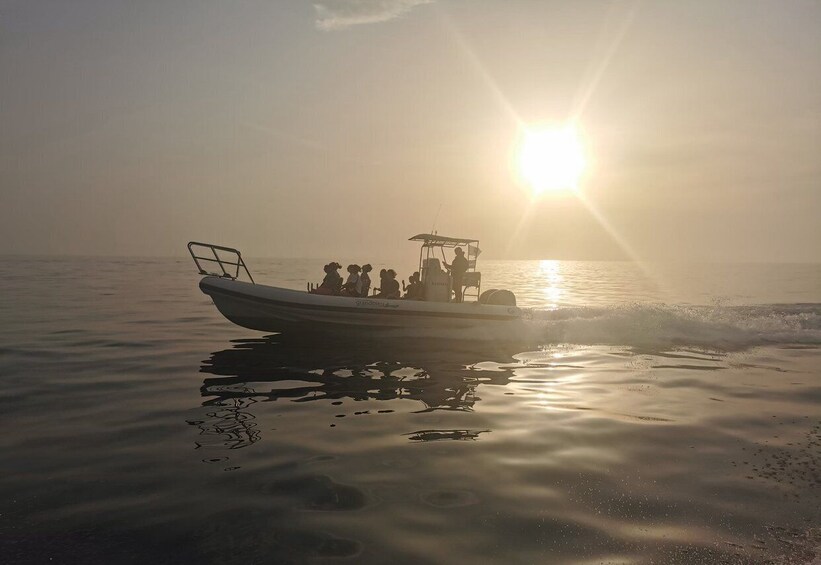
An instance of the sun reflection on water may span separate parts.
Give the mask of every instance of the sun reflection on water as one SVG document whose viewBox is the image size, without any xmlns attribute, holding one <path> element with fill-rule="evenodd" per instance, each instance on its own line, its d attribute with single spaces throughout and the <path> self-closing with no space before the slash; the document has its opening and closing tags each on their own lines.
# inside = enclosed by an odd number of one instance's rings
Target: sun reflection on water
<svg viewBox="0 0 821 565">
<path fill-rule="evenodd" d="M 547 302 L 546 306 L 550 309 L 558 309 L 564 291 L 561 285 L 563 278 L 561 274 L 561 262 L 557 260 L 540 260 L 539 265 L 538 274 L 547 284 L 542 288 L 542 292 Z"/>
</svg>

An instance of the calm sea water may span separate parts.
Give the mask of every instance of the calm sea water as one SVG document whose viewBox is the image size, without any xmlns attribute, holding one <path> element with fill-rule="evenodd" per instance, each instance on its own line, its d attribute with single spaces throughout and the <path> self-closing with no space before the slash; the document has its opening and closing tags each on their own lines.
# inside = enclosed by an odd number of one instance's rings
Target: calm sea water
<svg viewBox="0 0 821 565">
<path fill-rule="evenodd" d="M 0 409 L 4 432 L 0 437 L 0 563 L 270 563 L 335 562 L 406 563 L 818 563 L 821 548 L 821 265 L 647 265 L 583 262 L 483 262 L 484 288 L 510 288 L 534 316 L 522 342 L 421 339 L 307 341 L 264 335 L 230 325 L 197 288 L 198 278 L 188 260 L 160 259 L 15 259 L 0 266 Z M 259 282 L 298 288 L 320 277 L 323 260 L 248 261 Z"/>
</svg>

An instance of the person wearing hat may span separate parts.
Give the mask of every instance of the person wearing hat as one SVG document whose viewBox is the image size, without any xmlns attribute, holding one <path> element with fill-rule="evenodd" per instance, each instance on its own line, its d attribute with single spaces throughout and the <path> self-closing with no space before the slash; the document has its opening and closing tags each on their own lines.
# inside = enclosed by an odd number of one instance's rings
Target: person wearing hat
<svg viewBox="0 0 821 565">
<path fill-rule="evenodd" d="M 464 250 L 460 247 L 455 247 L 455 255 L 452 264 L 444 263 L 445 267 L 450 271 L 452 282 L 452 289 L 454 293 L 454 301 L 460 303 L 462 302 L 462 291 L 463 285 L 462 283 L 464 275 L 468 268 L 468 262 L 464 255 Z"/>
<path fill-rule="evenodd" d="M 361 281 L 359 273 L 361 270 L 360 265 L 352 264 L 347 267 L 349 275 L 347 280 L 342 290 L 342 295 L 345 296 L 357 297 L 361 295 Z"/>
<path fill-rule="evenodd" d="M 368 273 L 372 271 L 372 267 L 369 263 L 362 266 L 362 272 L 360 276 L 360 283 L 361 289 L 360 296 L 367 297 L 370 290 L 371 285 L 371 281 Z"/>
<path fill-rule="evenodd" d="M 337 270 L 341 268 L 341 265 L 335 262 L 333 262 L 324 266 L 323 270 L 326 274 L 321 285 L 311 292 L 315 294 L 332 295 L 339 295 L 342 285 L 342 279 Z"/>
</svg>

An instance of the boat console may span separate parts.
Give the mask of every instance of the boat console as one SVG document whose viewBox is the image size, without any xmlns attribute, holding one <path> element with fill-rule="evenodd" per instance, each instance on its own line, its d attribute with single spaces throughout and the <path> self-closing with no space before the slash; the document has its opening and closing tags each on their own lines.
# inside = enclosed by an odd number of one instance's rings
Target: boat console
<svg viewBox="0 0 821 565">
<path fill-rule="evenodd" d="M 464 274 L 462 281 L 463 289 L 463 296 L 466 297 L 466 291 L 471 288 L 471 295 L 478 301 L 481 291 L 481 273 L 476 270 L 477 257 L 480 253 L 479 240 L 475 239 L 448 237 L 432 233 L 413 236 L 408 240 L 422 242 L 420 253 L 419 269 L 423 286 L 425 290 L 425 300 L 433 302 L 450 302 L 452 281 L 450 274 L 442 269 L 440 261 L 436 255 L 438 250 L 443 262 L 447 262 L 444 249 L 462 248 L 466 250 L 465 257 L 468 263 L 468 269 Z"/>
<path fill-rule="evenodd" d="M 447 302 L 450 300 L 451 288 L 451 278 L 449 274 L 441 268 L 439 259 L 435 257 L 424 259 L 420 273 L 424 288 L 424 296 L 426 301 L 437 302 Z"/>
</svg>

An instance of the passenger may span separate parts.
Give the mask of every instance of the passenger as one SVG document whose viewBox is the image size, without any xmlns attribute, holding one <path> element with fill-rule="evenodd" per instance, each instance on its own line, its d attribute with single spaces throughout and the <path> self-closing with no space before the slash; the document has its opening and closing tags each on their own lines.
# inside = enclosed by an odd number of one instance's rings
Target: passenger
<svg viewBox="0 0 821 565">
<path fill-rule="evenodd" d="M 380 269 L 380 287 L 373 289 L 377 292 L 376 296 L 382 296 L 383 289 L 386 288 L 387 281 L 389 280 L 387 274 L 387 269 Z"/>
<path fill-rule="evenodd" d="M 405 293 L 403 298 L 408 299 L 414 299 L 416 278 L 417 273 L 414 273 L 409 276 L 408 280 L 408 284 L 405 289 Z"/>
<path fill-rule="evenodd" d="M 333 262 L 329 265 L 331 270 L 330 274 L 331 280 L 331 287 L 333 295 L 339 295 L 341 291 L 343 283 L 343 280 L 341 276 L 338 271 L 341 269 L 342 265 L 336 262 Z"/>
<path fill-rule="evenodd" d="M 451 272 L 452 282 L 452 289 L 454 293 L 454 301 L 459 303 L 463 301 L 462 293 L 463 283 L 462 283 L 464 275 L 468 268 L 468 262 L 464 255 L 464 251 L 459 247 L 455 247 L 455 256 L 452 264 L 444 263 L 445 267 Z"/>
<path fill-rule="evenodd" d="M 401 295 L 399 282 L 396 279 L 396 272 L 392 269 L 388 269 L 386 273 L 387 277 L 385 286 L 382 290 L 385 298 L 392 299 L 399 299 Z"/>
<path fill-rule="evenodd" d="M 400 285 L 396 278 L 396 272 L 392 269 L 384 270 L 384 277 L 382 277 L 382 282 L 379 291 L 376 295 L 377 297 L 393 299 L 397 299 L 401 297 Z"/>
<path fill-rule="evenodd" d="M 320 286 L 310 292 L 315 294 L 328 295 L 339 295 L 342 285 L 342 279 L 338 272 L 341 267 L 341 265 L 333 261 L 332 263 L 326 264 L 323 269 L 326 274 Z"/>
<path fill-rule="evenodd" d="M 420 278 L 419 272 L 414 272 L 409 278 L 409 283 L 404 298 L 410 300 L 423 300 L 423 287 Z"/>
<path fill-rule="evenodd" d="M 349 275 L 347 280 L 342 289 L 341 295 L 345 296 L 356 297 L 361 296 L 361 279 L 359 273 L 361 269 L 357 264 L 350 264 L 347 268 Z"/>
<path fill-rule="evenodd" d="M 362 273 L 360 277 L 361 291 L 360 296 L 367 297 L 370 291 L 371 281 L 368 273 L 372 271 L 372 267 L 369 263 L 362 266 Z"/>
</svg>

